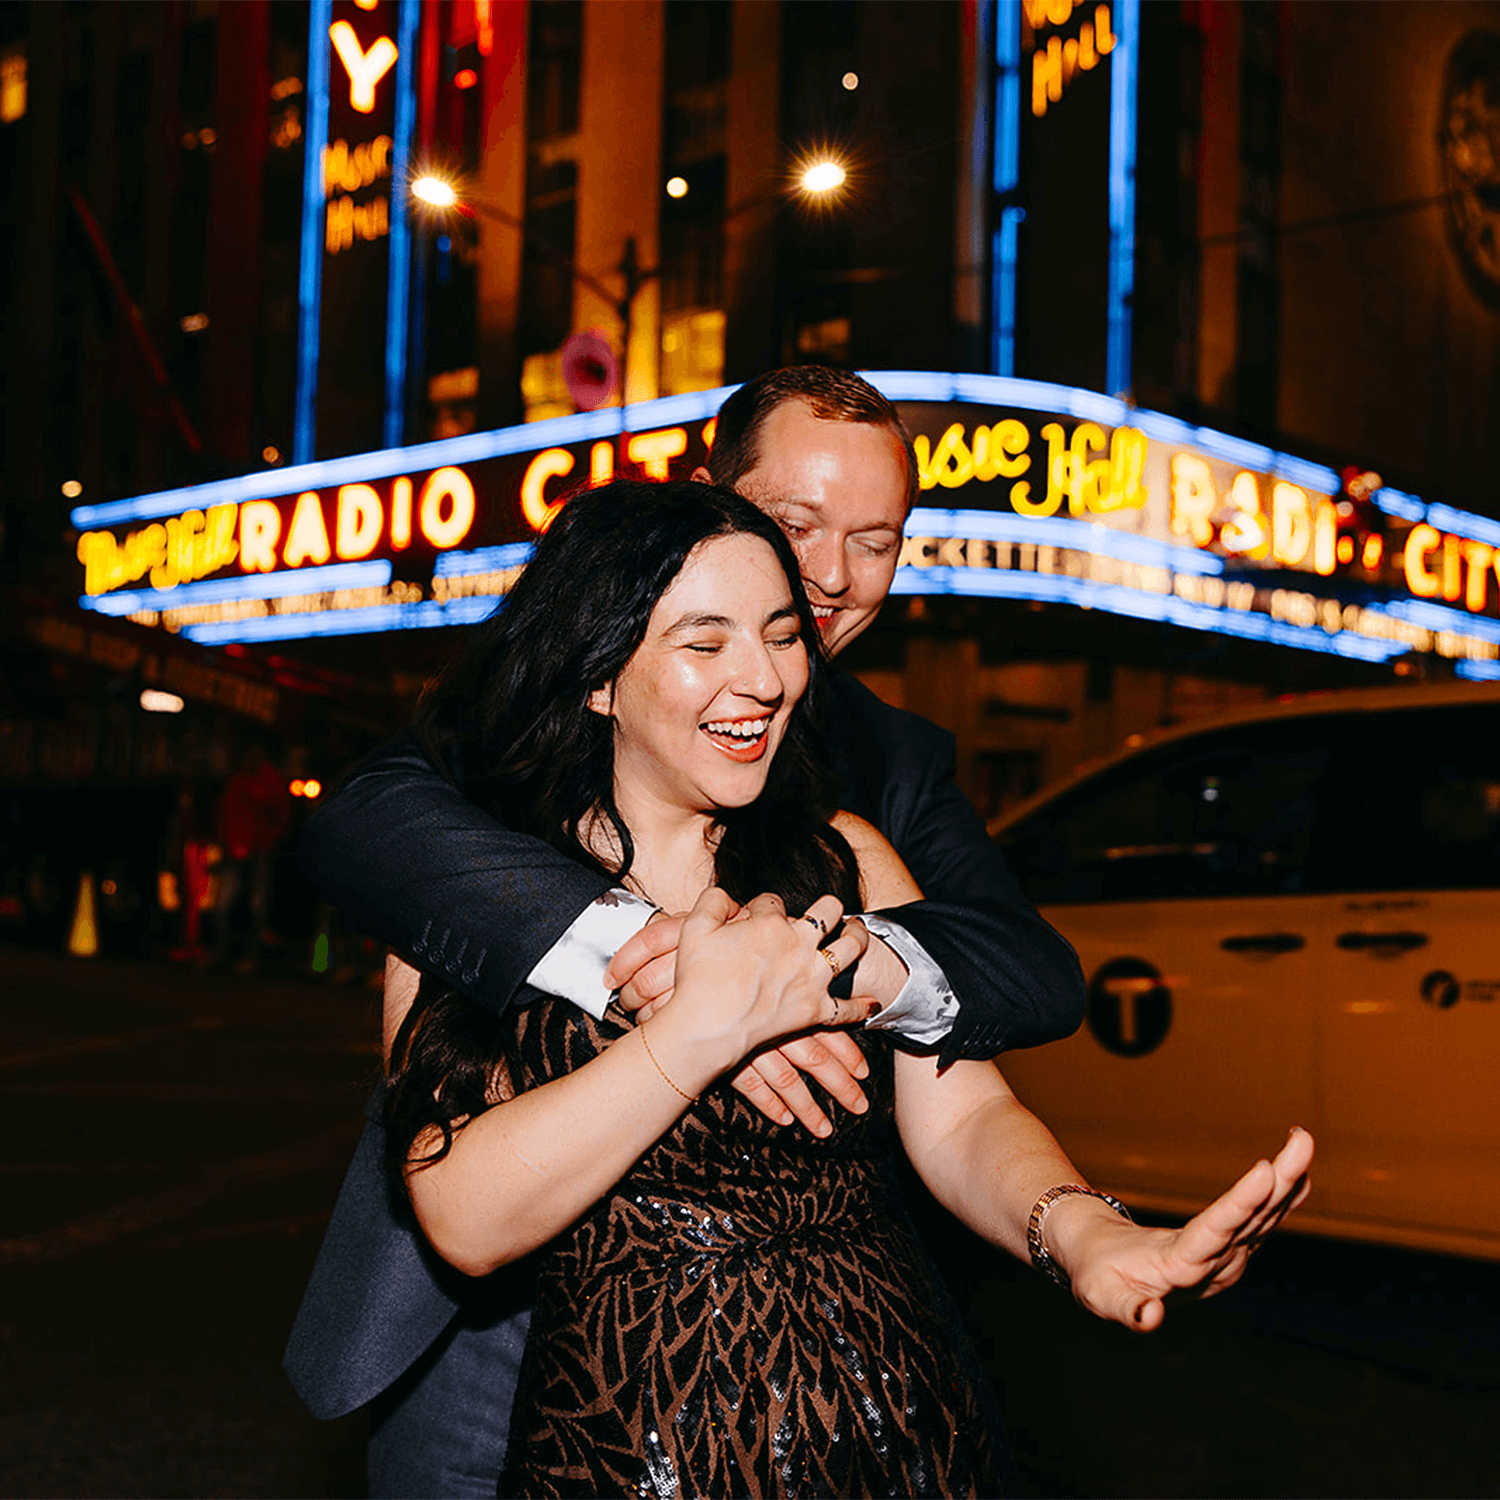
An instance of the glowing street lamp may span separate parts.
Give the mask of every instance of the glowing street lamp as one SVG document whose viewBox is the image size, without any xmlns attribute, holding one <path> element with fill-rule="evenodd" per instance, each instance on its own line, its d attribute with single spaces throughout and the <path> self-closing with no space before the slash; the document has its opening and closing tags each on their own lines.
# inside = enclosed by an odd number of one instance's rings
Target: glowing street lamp
<svg viewBox="0 0 1500 1500">
<path fill-rule="evenodd" d="M 451 209 L 457 207 L 459 202 L 457 190 L 452 183 L 436 175 L 426 174 L 413 181 L 410 189 L 412 196 L 431 207 L 439 209 Z"/>
<path fill-rule="evenodd" d="M 821 195 L 835 190 L 844 184 L 847 175 L 843 166 L 833 159 L 821 159 L 808 165 L 801 174 L 800 184 L 804 191 L 814 194 Z"/>
</svg>

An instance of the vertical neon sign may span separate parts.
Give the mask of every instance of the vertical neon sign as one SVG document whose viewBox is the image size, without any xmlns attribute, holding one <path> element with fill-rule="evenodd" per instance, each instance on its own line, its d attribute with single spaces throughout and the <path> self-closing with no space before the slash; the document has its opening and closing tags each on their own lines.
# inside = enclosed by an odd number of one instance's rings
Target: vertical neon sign
<svg viewBox="0 0 1500 1500">
<path fill-rule="evenodd" d="M 1019 223 L 1024 219 L 1024 209 L 1015 201 L 1020 181 L 1020 79 L 1021 55 L 1020 0 L 997 0 L 995 11 L 995 118 L 993 185 L 999 209 L 999 224 L 992 237 L 991 260 L 991 374 L 1006 376 L 1015 375 L 1016 296 Z"/>
<path fill-rule="evenodd" d="M 1112 59 L 1110 109 L 1108 327 L 1106 353 L 1106 392 L 1116 395 L 1127 394 L 1132 384 L 1132 301 L 1134 286 L 1137 112 L 1137 83 L 1139 63 L 1139 0 L 1115 0 L 1115 45 Z"/>
<path fill-rule="evenodd" d="M 311 0 L 299 284 L 299 331 L 293 453 L 296 463 L 319 457 L 319 444 L 342 451 L 373 445 L 398 446 L 403 439 L 412 261 L 406 190 L 415 120 L 415 41 L 420 19 L 420 0 L 356 0 L 335 20 L 335 0 Z M 381 325 L 371 306 L 371 275 L 384 282 L 385 321 Z M 330 386 L 325 356 L 339 352 L 350 368 Z M 336 420 L 319 424 L 320 385 L 342 399 L 323 415 Z M 394 40 L 378 18 L 363 19 L 383 6 L 394 13 Z M 331 290 L 325 282 L 324 261 L 336 259 L 337 278 Z M 331 345 L 321 337 L 324 319 L 338 336 Z M 376 342 L 377 348 L 356 352 L 360 340 Z"/>
<path fill-rule="evenodd" d="M 314 459 L 320 338 L 324 200 L 322 173 L 327 140 L 329 93 L 330 29 L 333 0 L 311 0 L 310 11 L 306 97 L 305 148 L 299 275 L 299 326 L 292 462 L 300 465 Z"/>
<path fill-rule="evenodd" d="M 395 447 L 402 444 L 406 400 L 411 252 L 407 185 L 415 117 L 415 45 L 419 15 L 419 0 L 399 0 L 394 141 L 392 164 L 390 257 L 388 284 L 383 447 Z"/>
</svg>

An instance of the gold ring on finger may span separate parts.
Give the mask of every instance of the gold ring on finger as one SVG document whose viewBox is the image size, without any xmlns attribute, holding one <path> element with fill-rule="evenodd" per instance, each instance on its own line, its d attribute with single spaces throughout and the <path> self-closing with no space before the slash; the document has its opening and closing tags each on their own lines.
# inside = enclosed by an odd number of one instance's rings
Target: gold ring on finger
<svg viewBox="0 0 1500 1500">
<path fill-rule="evenodd" d="M 837 977 L 840 971 L 840 967 L 838 961 L 829 948 L 821 948 L 817 951 L 827 962 L 834 977 Z"/>
</svg>

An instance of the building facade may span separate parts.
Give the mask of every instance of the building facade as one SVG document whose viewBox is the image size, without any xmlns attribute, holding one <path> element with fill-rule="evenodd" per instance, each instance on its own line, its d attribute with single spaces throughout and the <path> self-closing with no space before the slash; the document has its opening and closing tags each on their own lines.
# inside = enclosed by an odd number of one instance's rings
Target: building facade
<svg viewBox="0 0 1500 1500">
<path fill-rule="evenodd" d="M 490 606 L 549 506 L 585 474 L 670 471 L 700 453 L 713 392 L 775 364 L 809 358 L 885 372 L 925 445 L 924 490 L 895 597 L 851 663 L 885 695 L 956 730 L 962 782 L 986 812 L 1151 725 L 1293 687 L 1490 672 L 1500 585 L 1486 447 L 1500 374 L 1495 132 L 1500 110 L 1500 4 L 1088 0 L 337 0 L 70 4 L 0 12 L 0 261 L 7 274 L 3 573 L 12 601 L 28 588 L 23 650 L 95 663 L 64 737 L 101 742 L 104 708 L 177 653 L 282 693 L 267 727 L 322 762 L 347 755 L 370 716 L 335 731 L 344 682 L 403 699 L 450 644 L 442 629 Z M 28 696 L 8 702 L 11 781 L 44 775 Z M 263 695 L 225 688 L 186 703 L 232 742 Z M 1026 509 L 974 446 L 980 429 L 1034 464 Z M 455 186 L 457 209 L 429 211 L 408 190 L 425 173 Z M 1126 492 L 1133 432 L 1143 444 L 1141 505 L 1093 503 Z M 842 166 L 842 187 L 810 195 L 800 174 L 818 159 Z M 1121 556 L 1124 532 L 1180 553 Z M 290 680 L 327 688 L 311 715 Z M 1233 584 L 1254 587 L 1242 619 L 1230 616 Z M 298 614 L 307 630 L 250 626 Z"/>
</svg>

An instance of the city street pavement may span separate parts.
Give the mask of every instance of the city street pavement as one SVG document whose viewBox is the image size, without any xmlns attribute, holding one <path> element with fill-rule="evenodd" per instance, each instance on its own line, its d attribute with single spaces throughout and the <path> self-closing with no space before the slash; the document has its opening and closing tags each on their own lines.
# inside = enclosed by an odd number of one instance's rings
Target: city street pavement
<svg viewBox="0 0 1500 1500">
<path fill-rule="evenodd" d="M 20 1496 L 359 1496 L 362 1492 L 362 1418 L 321 1425 L 304 1415 L 280 1371 L 280 1352 L 348 1155 L 375 1066 L 376 998 L 365 986 L 335 986 L 294 974 L 227 978 L 145 963 L 67 958 L 0 947 L 3 1208 L 0 1212 L 0 1494 Z M 1258 1256 L 1249 1284 L 1210 1304 L 1173 1310 L 1162 1333 L 1144 1338 L 1098 1324 L 1033 1275 L 947 1231 L 942 1252 L 1004 1400 L 1022 1482 L 1030 1495 L 1490 1495 L 1500 1492 L 1500 1267 L 1287 1237 Z"/>
</svg>

